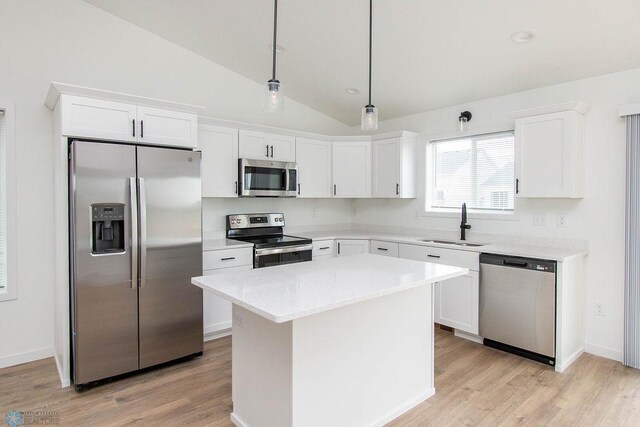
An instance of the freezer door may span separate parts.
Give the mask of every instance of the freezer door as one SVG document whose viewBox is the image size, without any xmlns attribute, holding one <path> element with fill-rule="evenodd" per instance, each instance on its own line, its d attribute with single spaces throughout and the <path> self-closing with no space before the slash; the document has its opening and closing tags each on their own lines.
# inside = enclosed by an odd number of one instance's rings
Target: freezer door
<svg viewBox="0 0 640 427">
<path fill-rule="evenodd" d="M 69 187 L 70 193 L 70 230 L 73 381 L 78 385 L 128 372 L 138 369 L 138 310 L 135 249 L 132 245 L 132 224 L 135 225 L 135 180 L 136 174 L 135 147 L 117 144 L 74 141 L 71 145 L 71 154 Z"/>
<path fill-rule="evenodd" d="M 148 147 L 137 147 L 138 169 L 140 233 L 140 278 L 139 301 L 140 367 L 144 368 L 203 351 L 202 290 L 191 284 L 191 278 L 202 274 L 201 196 L 200 171 L 200 152 Z"/>
</svg>

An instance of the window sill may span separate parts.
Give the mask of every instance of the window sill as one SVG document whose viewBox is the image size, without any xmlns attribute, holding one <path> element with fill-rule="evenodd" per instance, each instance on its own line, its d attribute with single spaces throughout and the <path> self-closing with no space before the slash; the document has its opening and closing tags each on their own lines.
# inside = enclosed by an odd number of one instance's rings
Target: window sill
<svg viewBox="0 0 640 427">
<path fill-rule="evenodd" d="M 0 302 L 14 300 L 18 299 L 17 298 L 17 296 L 15 292 L 4 291 L 0 291 Z"/>
<path fill-rule="evenodd" d="M 520 220 L 520 216 L 516 211 L 500 213 L 502 212 L 482 212 L 469 210 L 466 217 L 470 220 L 483 220 L 506 221 L 516 221 Z M 441 210 L 429 210 L 422 212 L 421 217 L 438 218 L 452 218 L 461 219 L 461 212 L 459 209 L 453 210 L 448 210 L 445 209 Z"/>
</svg>

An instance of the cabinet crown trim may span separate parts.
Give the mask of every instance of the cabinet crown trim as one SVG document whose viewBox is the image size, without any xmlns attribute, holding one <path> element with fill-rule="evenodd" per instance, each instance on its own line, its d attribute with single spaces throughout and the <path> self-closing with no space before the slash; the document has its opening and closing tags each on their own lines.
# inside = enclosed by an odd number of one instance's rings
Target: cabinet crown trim
<svg viewBox="0 0 640 427">
<path fill-rule="evenodd" d="M 105 100 L 158 108 L 169 110 L 198 114 L 205 110 L 205 107 L 157 99 L 98 89 L 56 82 L 52 82 L 49 89 L 44 103 L 46 107 L 53 111 L 58 102 L 61 95 L 72 95 Z"/>
<path fill-rule="evenodd" d="M 509 115 L 514 118 L 520 118 L 540 115 L 568 111 L 575 111 L 584 115 L 589 111 L 591 107 L 583 101 L 570 101 L 567 102 L 537 107 L 510 112 Z"/>
</svg>

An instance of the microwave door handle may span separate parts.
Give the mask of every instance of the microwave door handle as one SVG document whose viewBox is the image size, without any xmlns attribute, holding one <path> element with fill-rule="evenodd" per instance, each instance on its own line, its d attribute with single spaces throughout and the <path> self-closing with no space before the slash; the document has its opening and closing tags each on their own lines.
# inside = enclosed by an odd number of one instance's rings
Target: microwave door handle
<svg viewBox="0 0 640 427">
<path fill-rule="evenodd" d="M 286 167 L 283 171 L 283 172 L 285 175 L 285 186 L 284 190 L 287 191 L 291 190 L 290 189 L 290 174 L 288 169 Z"/>
</svg>

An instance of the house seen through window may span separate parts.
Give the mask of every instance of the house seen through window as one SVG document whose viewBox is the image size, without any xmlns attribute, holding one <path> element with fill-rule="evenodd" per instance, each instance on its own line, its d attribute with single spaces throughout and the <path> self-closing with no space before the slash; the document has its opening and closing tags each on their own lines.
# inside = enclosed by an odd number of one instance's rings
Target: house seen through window
<svg viewBox="0 0 640 427">
<path fill-rule="evenodd" d="M 473 210 L 506 212 L 513 211 L 515 194 L 514 177 L 515 148 L 513 131 L 475 136 L 432 142 L 430 146 L 430 164 L 427 168 L 428 173 L 427 198 L 427 210 L 434 211 L 452 209 L 459 209 L 462 203 L 466 203 L 468 208 Z"/>
</svg>

